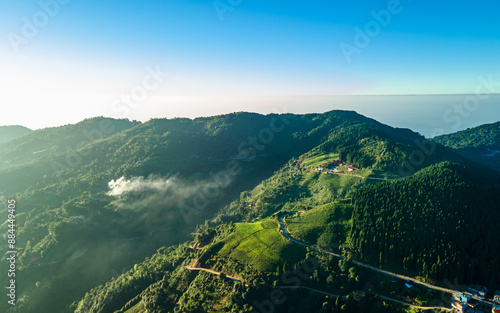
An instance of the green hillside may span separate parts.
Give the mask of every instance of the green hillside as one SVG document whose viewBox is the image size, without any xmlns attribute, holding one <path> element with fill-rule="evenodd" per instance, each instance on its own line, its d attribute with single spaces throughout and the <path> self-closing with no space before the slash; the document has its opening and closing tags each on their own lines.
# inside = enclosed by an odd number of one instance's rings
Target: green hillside
<svg viewBox="0 0 500 313">
<path fill-rule="evenodd" d="M 34 131 L 23 126 L 16 125 L 14 126 L 0 126 L 0 144 L 19 138 L 29 134 Z"/>
<path fill-rule="evenodd" d="M 97 143 L 98 141 L 111 136 L 131 127 L 139 123 L 126 120 L 117 120 L 99 117 L 85 120 L 76 124 L 42 129 L 34 132 L 29 132 L 24 136 L 12 142 L 0 144 L 0 169 L 13 168 L 19 167 L 44 158 L 50 156 L 54 157 L 58 154 L 64 154 L 64 156 L 76 156 L 75 152 L 84 147 Z M 78 160 L 68 160 L 71 162 L 63 162 L 63 164 L 76 162 Z"/>
<path fill-rule="evenodd" d="M 343 198 L 362 185 L 372 183 L 379 180 L 367 180 L 356 176 L 346 175 L 325 174 L 311 171 L 303 167 L 296 158 L 279 170 L 275 172 L 273 176 L 265 180 L 251 190 L 240 194 L 239 200 L 233 202 L 220 211 L 226 214 L 218 216 L 217 220 L 224 221 L 254 221 L 269 216 L 279 211 L 295 211 L 304 209 L 308 209 Z"/>
<path fill-rule="evenodd" d="M 280 251 L 268 243 L 275 241 L 285 242 L 284 238 L 279 239 L 274 221 L 265 220 L 260 222 L 233 225 L 227 224 L 205 229 L 198 237 L 198 243 L 203 242 L 206 246 L 198 250 L 190 250 L 183 246 L 161 249 L 154 255 L 108 283 L 93 289 L 79 302 L 72 305 L 76 312 L 142 312 L 254 312 L 269 296 L 272 291 L 281 290 L 280 295 L 285 297 L 287 301 L 276 306 L 279 312 L 324 312 L 327 307 L 333 312 L 363 312 L 367 310 L 375 312 L 410 312 L 405 306 L 384 301 L 366 291 L 367 283 L 371 288 L 389 290 L 402 301 L 408 296 L 416 297 L 421 305 L 429 305 L 430 300 L 440 296 L 419 287 L 409 291 L 390 282 L 388 278 L 366 271 L 351 264 L 299 246 L 294 250 L 286 247 Z M 298 219 L 316 224 L 309 230 L 324 226 L 319 219 L 339 209 L 342 214 L 349 203 L 337 203 L 311 210 Z M 242 281 L 236 281 L 216 274 L 198 270 L 190 270 L 186 267 L 194 262 L 198 267 L 238 277 Z M 267 252 L 270 247 L 280 254 L 279 260 Z M 256 268 L 274 259 L 274 263 L 258 270 Z M 293 286 L 303 287 L 299 297 Z M 316 264 L 308 271 L 312 259 Z M 331 297 L 321 292 L 332 293 Z"/>
<path fill-rule="evenodd" d="M 307 211 L 296 214 L 286 218 L 289 231 L 294 235 L 294 238 L 301 240 L 310 244 L 319 246 L 331 250 L 338 249 L 341 244 L 345 244 L 351 227 L 351 217 L 353 208 L 349 200 L 344 200 L 319 206 Z"/>
<path fill-rule="evenodd" d="M 422 149 L 423 139 L 415 135 L 407 136 L 405 132 L 397 129 L 388 129 L 384 126 L 375 124 L 369 120 L 365 123 L 344 123 L 331 129 L 325 141 L 303 154 L 289 161 L 271 177 L 263 181 L 251 191 L 241 194 L 239 200 L 232 203 L 223 209 L 227 214 L 219 218 L 223 221 L 254 221 L 271 215 L 281 210 L 293 210 L 310 209 L 314 207 L 348 197 L 355 190 L 367 184 L 375 184 L 385 180 L 395 179 L 408 175 L 405 164 L 413 153 Z M 460 156 L 440 146 L 436 146 L 431 153 L 418 164 L 409 166 L 414 171 L 447 159 L 456 160 L 463 160 Z M 317 172 L 315 167 L 334 160 L 342 162 L 337 168 L 335 173 L 332 168 Z M 356 170 L 349 171 L 351 163 Z"/>
<path fill-rule="evenodd" d="M 277 223 L 270 220 L 263 221 L 249 224 L 236 224 L 235 232 L 224 241 L 224 245 L 218 253 L 223 256 L 233 258 L 244 264 L 249 264 L 259 271 L 268 271 L 276 269 L 277 266 L 282 266 L 285 261 L 292 265 L 302 258 L 305 253 L 305 249 L 287 242 L 283 236 L 279 234 Z"/>
<path fill-rule="evenodd" d="M 317 167 L 331 160 L 335 160 L 339 158 L 339 155 L 334 153 L 331 153 L 327 154 L 320 154 L 316 156 L 313 156 L 305 160 L 304 161 L 304 166 L 312 168 Z"/>
<path fill-rule="evenodd" d="M 500 122 L 489 124 L 487 124 L 448 135 L 443 135 L 433 138 L 434 141 L 456 150 L 465 157 L 469 159 L 487 166 L 494 169 L 498 172 L 500 172 Z"/>
<path fill-rule="evenodd" d="M 482 148 L 496 148 L 500 149 L 500 121 L 492 124 L 487 124 L 450 134 L 446 135 L 436 136 L 433 140 L 453 149 Z"/>
</svg>

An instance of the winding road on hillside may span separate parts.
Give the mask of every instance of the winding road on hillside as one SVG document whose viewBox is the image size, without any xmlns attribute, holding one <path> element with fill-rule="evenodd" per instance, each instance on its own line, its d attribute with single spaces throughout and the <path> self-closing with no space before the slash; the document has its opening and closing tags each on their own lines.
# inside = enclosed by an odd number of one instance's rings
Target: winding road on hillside
<svg viewBox="0 0 500 313">
<path fill-rule="evenodd" d="M 453 294 L 455 292 L 459 292 L 458 290 L 454 290 L 425 283 L 413 278 L 395 273 L 380 269 L 363 263 L 355 261 L 349 261 L 361 267 L 367 268 L 374 271 L 397 278 L 408 281 L 427 287 L 427 288 L 435 290 Z M 334 256 L 340 259 L 346 259 L 344 256 L 322 249 L 313 246 L 295 239 L 290 234 L 287 229 L 286 224 L 284 219 L 288 215 L 296 213 L 297 212 L 291 212 L 278 217 L 279 224 L 279 228 L 280 232 L 284 237 L 297 244 L 314 249 L 320 252 Z"/>
<path fill-rule="evenodd" d="M 193 271 L 202 271 L 220 276 L 220 275 L 222 272 L 209 269 L 205 268 L 197 267 L 198 263 L 198 260 L 196 260 L 190 265 L 184 267 L 187 269 Z M 236 282 L 240 282 L 240 283 L 244 284 L 241 279 L 225 274 L 227 278 Z M 245 286 L 249 286 L 247 285 L 245 284 Z"/>
<path fill-rule="evenodd" d="M 350 262 L 364 268 L 396 278 L 407 281 L 409 281 L 433 290 L 444 292 L 452 294 L 460 291 L 433 285 L 420 281 L 414 278 L 384 270 L 359 262 L 350 260 Z M 286 238 L 296 244 L 313 249 L 326 254 L 334 256 L 340 259 L 347 259 L 343 256 L 330 251 L 319 248 L 293 238 L 287 229 L 285 218 L 288 215 L 294 214 L 298 212 L 290 212 L 278 217 L 279 227 L 279 232 Z M 384 300 L 390 301 L 408 306 L 412 308 L 424 310 L 433 309 L 439 309 L 449 311 L 453 311 L 453 309 L 439 306 L 428 307 L 418 306 L 402 301 L 384 296 L 377 293 L 371 292 Z M 184 267 L 187 269 L 193 271 L 204 271 L 211 274 L 220 275 L 222 272 L 217 271 L 205 268 L 198 267 L 198 261 L 194 260 L 192 264 Z M 330 293 L 304 286 L 300 286 L 299 288 L 308 289 L 308 290 L 330 296 L 339 296 Z M 225 275 L 228 279 L 245 284 L 240 278 Z M 294 289 L 294 286 L 279 286 L 278 289 Z M 490 301 L 484 300 L 478 300 L 482 303 L 492 304 Z M 245 286 L 249 286 L 246 283 Z"/>
<path fill-rule="evenodd" d="M 444 292 L 452 294 L 460 291 L 437 286 L 420 281 L 414 278 L 402 275 L 388 271 L 377 268 L 363 263 L 351 260 L 350 262 L 357 265 L 374 271 L 380 273 L 404 280 L 409 281 L 433 290 Z M 289 213 L 282 215 L 278 217 L 279 227 L 279 231 L 284 237 L 297 244 L 314 249 L 320 252 L 334 256 L 341 259 L 347 259 L 343 256 L 330 251 L 319 248 L 313 246 L 295 239 L 291 235 L 287 229 L 285 221 L 285 216 L 297 213 L 298 212 L 289 212 Z M 493 305 L 492 301 L 478 299 L 478 301 L 486 304 Z M 388 300 L 391 298 L 387 298 Z"/>
<path fill-rule="evenodd" d="M 430 307 L 417 306 L 410 303 L 407 303 L 396 299 L 390 298 L 374 292 L 371 292 L 384 300 L 393 302 L 405 305 L 411 307 L 409 308 L 414 308 L 423 310 L 436 309 L 440 309 L 449 311 L 453 311 L 453 309 L 438 306 Z M 278 286 L 277 289 L 306 289 L 310 291 L 322 294 L 327 296 L 338 297 L 341 295 L 334 294 L 317 289 L 312 288 L 305 286 Z M 205 268 L 197 267 L 198 260 L 194 260 L 194 262 L 190 265 L 184 267 L 187 269 L 193 271 L 203 271 L 212 274 L 220 276 L 222 272 L 209 269 Z M 233 281 L 241 283 L 248 287 L 248 284 L 244 284 L 243 281 L 238 278 L 231 276 L 225 276 Z M 345 301 L 347 295 L 341 296 Z"/>
</svg>

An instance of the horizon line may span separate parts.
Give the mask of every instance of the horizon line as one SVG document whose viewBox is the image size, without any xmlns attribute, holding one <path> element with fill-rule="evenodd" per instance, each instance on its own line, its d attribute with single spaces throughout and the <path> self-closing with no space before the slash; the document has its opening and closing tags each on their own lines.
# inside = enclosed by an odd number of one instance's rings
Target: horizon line
<svg viewBox="0 0 500 313">
<path fill-rule="evenodd" d="M 199 98 L 222 97 L 322 97 L 345 96 L 456 96 L 479 95 L 500 95 L 500 93 L 433 93 L 429 93 L 427 94 L 338 94 L 340 95 L 333 94 L 303 95 L 164 95 L 152 96 L 157 98 L 166 97 L 186 97 Z"/>
</svg>

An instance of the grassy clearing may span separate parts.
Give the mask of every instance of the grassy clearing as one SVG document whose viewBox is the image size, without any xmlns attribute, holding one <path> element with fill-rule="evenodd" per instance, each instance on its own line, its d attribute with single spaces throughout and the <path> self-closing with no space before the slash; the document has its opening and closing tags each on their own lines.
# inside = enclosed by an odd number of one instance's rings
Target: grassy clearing
<svg viewBox="0 0 500 313">
<path fill-rule="evenodd" d="M 315 184 L 317 179 L 321 174 L 316 172 L 309 172 L 307 173 L 301 177 L 301 179 L 299 183 L 300 186 L 305 186 L 309 187 Z"/>
<path fill-rule="evenodd" d="M 293 244 L 284 239 L 279 233 L 277 224 L 271 220 L 265 220 L 255 223 L 237 223 L 235 232 L 226 239 L 222 248 L 218 253 L 223 256 L 228 257 L 232 257 L 245 264 L 249 264 L 261 271 L 272 271 L 285 262 L 291 264 L 296 262 L 304 256 L 305 252 L 304 248 Z"/>
<path fill-rule="evenodd" d="M 313 193 L 317 194 L 318 198 L 321 194 L 325 194 L 324 201 L 323 203 L 327 203 L 333 200 L 333 199 L 328 200 L 328 195 L 333 195 L 338 198 L 343 198 L 347 197 L 350 191 L 356 188 L 365 183 L 363 179 L 359 177 L 347 175 L 326 174 L 320 173 L 314 173 L 318 176 L 315 177 L 317 181 L 316 181 L 314 186 L 310 187 Z"/>
<path fill-rule="evenodd" d="M 352 207 L 348 200 L 330 203 L 320 206 L 306 212 L 286 218 L 286 222 L 291 233 L 295 236 L 311 244 L 318 245 L 325 248 L 334 248 L 346 241 L 351 223 Z"/>
<path fill-rule="evenodd" d="M 308 167 L 316 167 L 330 161 L 339 159 L 339 155 L 334 153 L 329 153 L 331 154 L 323 154 L 319 155 L 306 159 L 303 163 Z"/>
<path fill-rule="evenodd" d="M 354 186 L 362 182 L 362 178 L 354 176 L 341 175 L 329 174 L 321 174 L 318 178 L 321 185 L 328 187 L 332 191 L 334 191 L 341 188 L 345 188 L 350 189 Z"/>
</svg>

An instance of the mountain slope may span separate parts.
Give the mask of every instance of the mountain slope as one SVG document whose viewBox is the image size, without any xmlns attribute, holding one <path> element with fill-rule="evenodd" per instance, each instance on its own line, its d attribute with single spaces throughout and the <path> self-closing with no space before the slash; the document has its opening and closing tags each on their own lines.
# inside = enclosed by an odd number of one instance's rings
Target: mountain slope
<svg viewBox="0 0 500 313">
<path fill-rule="evenodd" d="M 88 145 L 113 135 L 138 124 L 138 122 L 131 122 L 127 120 L 116 120 L 108 118 L 96 117 L 98 118 L 87 119 L 77 124 L 58 127 L 47 128 L 27 133 L 29 134 L 9 143 L 0 144 L 0 169 L 23 166 L 28 163 L 37 161 L 51 155 L 61 154 L 70 155 L 84 146 Z"/>
<path fill-rule="evenodd" d="M 243 113 L 191 120 L 186 119 L 154 120 L 141 124 L 124 121 L 109 121 L 117 124 L 115 131 L 91 141 L 87 137 L 103 119 L 91 119 L 78 124 L 47 130 L 19 139 L 17 146 L 24 154 L 18 154 L 11 150 L 3 153 L 5 168 L 0 171 L 0 193 L 5 197 L 14 197 L 18 204 L 18 244 L 19 298 L 23 298 L 23 312 L 40 311 L 57 311 L 79 297 L 91 287 L 138 262 L 161 246 L 166 246 L 186 240 L 197 225 L 212 217 L 215 211 L 234 200 L 242 191 L 252 188 L 293 157 L 303 154 L 326 140 L 332 125 L 373 122 L 352 112 L 339 111 L 326 114 L 296 115 L 263 115 Z M 116 182 L 113 192 L 121 188 L 126 192 L 110 194 L 108 182 Z M 70 289 L 64 287 L 77 280 L 79 284 Z M 46 302 L 57 296 L 60 302 Z M 3 223 L 1 230 L 6 231 L 7 224 Z M 47 149 L 36 154 L 40 148 Z"/>
<path fill-rule="evenodd" d="M 14 126 L 0 126 L 0 144 L 4 143 L 17 138 L 22 137 L 29 134 L 34 131 L 30 129 L 23 126 L 16 125 Z"/>
<path fill-rule="evenodd" d="M 487 124 L 448 135 L 443 135 L 433 138 L 434 141 L 456 150 L 465 157 L 500 171 L 500 122 L 489 124 Z"/>
<path fill-rule="evenodd" d="M 500 121 L 495 123 L 482 125 L 474 128 L 472 128 L 447 135 L 439 135 L 433 139 L 446 146 L 456 149 L 479 148 L 500 148 Z"/>
<path fill-rule="evenodd" d="M 252 231 L 262 218 L 281 210 L 306 210 L 302 217 L 290 219 L 289 226 L 293 233 L 303 237 L 310 243 L 337 249 L 340 242 L 348 255 L 390 266 L 429 278 L 457 277 L 462 281 L 475 281 L 494 285 L 495 275 L 485 279 L 485 274 L 495 269 L 497 259 L 489 260 L 489 255 L 480 255 L 488 247 L 495 247 L 499 241 L 494 235 L 494 227 L 478 229 L 479 225 L 488 224 L 488 220 L 495 220 L 498 203 L 494 190 L 480 182 L 482 173 L 473 172 L 476 166 L 466 168 L 452 163 L 435 163 L 442 159 L 465 160 L 444 147 L 436 146 L 435 154 L 428 156 L 425 164 L 430 166 L 404 179 L 397 179 L 397 160 L 402 160 L 422 145 L 413 144 L 418 135 L 402 136 L 400 130 L 386 129 L 369 122 L 365 124 L 342 125 L 338 130 L 333 126 L 323 143 L 303 154 L 290 160 L 270 177 L 251 190 L 241 193 L 239 198 L 219 211 L 214 219 L 206 222 L 196 240 L 204 248 L 194 251 L 200 266 L 242 277 L 245 283 L 262 276 L 266 284 L 259 283 L 257 289 L 243 288 L 237 283 L 232 292 L 226 281 L 214 279 L 213 274 L 200 273 L 194 276 L 177 267 L 178 274 L 167 274 L 162 281 L 153 282 L 144 291 L 136 290 L 135 295 L 122 299 L 122 312 L 144 312 L 148 310 L 176 309 L 187 312 L 218 312 L 221 307 L 217 304 L 231 298 L 223 307 L 236 312 L 250 312 L 253 299 L 261 300 L 267 296 L 256 296 L 275 283 L 276 275 L 272 269 L 261 267 L 281 266 L 293 253 L 280 257 L 281 262 L 269 258 L 265 244 L 271 236 Z M 312 169 L 308 166 L 342 157 L 365 166 L 350 174 L 326 174 Z M 115 287 L 103 286 L 83 299 L 78 306 L 87 307 L 89 303 L 102 302 L 105 295 L 112 293 Z M 339 285 L 355 289 L 358 285 L 351 280 L 360 269 L 349 269 L 349 279 L 343 281 L 342 271 L 347 271 L 342 263 L 339 274 L 333 274 Z M 297 312 L 324 312 L 314 306 L 319 301 L 325 305 L 328 301 L 310 298 L 301 300 L 309 305 Z M 173 285 L 167 285 L 166 279 L 180 283 L 178 275 L 183 272 L 182 292 L 172 290 Z M 387 289 L 395 284 L 386 278 L 372 277 Z M 376 307 L 375 311 L 403 310 L 399 308 L 377 307 L 375 300 L 365 300 Z M 428 291 L 411 291 L 412 297 L 429 297 Z M 327 277 L 318 272 L 316 287 L 325 283 Z M 354 206 L 347 201 L 330 203 L 352 195 Z M 257 223 L 239 224 L 235 232 L 231 222 L 243 221 Z M 289 298 L 285 308 L 300 306 Z M 94 312 L 109 312 L 105 308 L 96 307 Z M 321 266 L 328 270 L 331 259 Z M 256 253 L 262 253 L 263 257 L 247 257 Z M 360 125 L 369 128 L 367 132 L 360 131 Z M 485 237 L 489 238 L 487 242 L 475 244 Z M 360 285 L 366 278 L 355 279 Z M 397 291 L 403 295 L 408 294 L 404 289 Z M 329 269 L 326 273 L 332 274 L 337 270 Z M 382 236 L 372 242 L 372 236 Z M 194 261 L 188 257 L 184 264 Z M 426 225 L 422 237 L 422 225 Z M 246 301 L 235 301 L 242 298 Z"/>
<path fill-rule="evenodd" d="M 330 203 L 336 200 L 350 197 L 352 192 L 364 186 L 411 175 L 421 169 L 446 160 L 463 163 L 480 173 L 484 178 L 498 183 L 498 177 L 490 171 L 486 171 L 479 165 L 440 145 L 435 144 L 414 133 L 409 133 L 405 130 L 395 129 L 369 120 L 363 123 L 343 124 L 331 127 L 328 137 L 320 144 L 309 151 L 289 161 L 269 178 L 263 181 L 253 189 L 241 194 L 239 200 L 233 202 L 221 210 L 222 215 L 217 218 L 218 221 L 254 221 L 271 215 L 279 210 L 295 210 L 310 209 L 316 206 Z"/>
<path fill-rule="evenodd" d="M 486 186 L 462 166 L 445 162 L 425 169 L 408 178 L 389 183 L 383 183 L 366 187 L 355 192 L 353 196 L 354 210 L 352 220 L 352 228 L 349 236 L 350 248 L 356 257 L 369 261 L 373 264 L 387 264 L 417 273 L 422 277 L 441 280 L 457 278 L 459 282 L 487 284 L 493 288 L 500 279 L 498 264 L 500 260 L 500 236 L 495 223 L 490 222 L 500 219 L 500 193 L 498 188 Z"/>
</svg>

